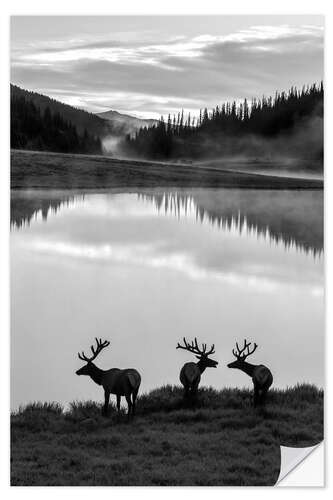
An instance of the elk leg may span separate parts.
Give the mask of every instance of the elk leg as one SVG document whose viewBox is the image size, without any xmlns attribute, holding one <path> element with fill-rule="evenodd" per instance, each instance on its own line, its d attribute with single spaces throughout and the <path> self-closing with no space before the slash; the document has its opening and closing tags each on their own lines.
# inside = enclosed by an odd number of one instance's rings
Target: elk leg
<svg viewBox="0 0 333 500">
<path fill-rule="evenodd" d="M 260 397 L 260 404 L 263 405 L 265 404 L 265 402 L 267 391 L 263 389 L 261 392 Z"/>
<path fill-rule="evenodd" d="M 109 415 L 108 414 L 108 408 L 110 396 L 110 393 L 107 391 L 105 391 L 105 401 L 102 413 L 105 416 Z"/>
<path fill-rule="evenodd" d="M 197 399 L 198 391 L 198 387 L 199 383 L 195 382 L 191 385 L 189 393 L 189 400 L 191 403 L 192 405 Z"/>
<path fill-rule="evenodd" d="M 192 391 L 194 397 L 196 397 L 198 392 L 198 390 L 199 382 L 197 382 L 193 384 Z"/>
<path fill-rule="evenodd" d="M 132 396 L 132 413 L 134 417 L 136 406 L 136 400 L 138 393 L 139 388 L 135 388 L 137 389 L 134 389 Z"/>
<path fill-rule="evenodd" d="M 117 394 L 117 410 L 119 414 L 120 411 L 121 397 L 122 396 Z"/>
<path fill-rule="evenodd" d="M 130 417 L 131 410 L 132 408 L 131 395 L 129 394 L 125 396 L 126 398 L 126 399 L 128 406 L 128 411 L 127 415 L 129 419 Z"/>
<path fill-rule="evenodd" d="M 259 402 L 259 391 L 257 387 L 255 385 L 254 387 L 254 394 L 253 399 L 254 407 L 258 407 L 257 406 Z"/>
</svg>

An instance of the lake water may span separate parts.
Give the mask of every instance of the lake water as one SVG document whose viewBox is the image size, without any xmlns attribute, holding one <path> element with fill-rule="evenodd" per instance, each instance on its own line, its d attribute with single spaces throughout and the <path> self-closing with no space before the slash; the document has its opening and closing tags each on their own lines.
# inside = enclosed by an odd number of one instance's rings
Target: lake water
<svg viewBox="0 0 333 500">
<path fill-rule="evenodd" d="M 102 390 L 86 377 L 76 377 L 75 372 L 82 364 L 76 353 L 83 350 L 89 355 L 89 348 L 95 336 L 110 340 L 112 345 L 101 354 L 95 363 L 103 369 L 114 367 L 136 367 L 142 375 L 142 390 L 146 391 L 164 384 L 179 384 L 179 371 L 184 362 L 192 360 L 191 354 L 174 349 L 183 336 L 216 346 L 217 369 L 207 369 L 202 378 L 202 384 L 221 388 L 227 386 L 251 386 L 251 379 L 241 372 L 225 367 L 233 358 L 231 351 L 236 340 L 248 339 L 260 345 L 250 361 L 265 364 L 272 369 L 275 387 L 285 387 L 302 381 L 324 386 L 324 365 L 323 193 L 319 191 L 260 191 L 228 189 L 197 190 L 79 193 L 40 191 L 17 191 L 12 193 L 11 227 L 11 404 L 13 408 L 31 401 L 55 400 L 65 404 L 76 399 L 103 399 Z"/>
</svg>

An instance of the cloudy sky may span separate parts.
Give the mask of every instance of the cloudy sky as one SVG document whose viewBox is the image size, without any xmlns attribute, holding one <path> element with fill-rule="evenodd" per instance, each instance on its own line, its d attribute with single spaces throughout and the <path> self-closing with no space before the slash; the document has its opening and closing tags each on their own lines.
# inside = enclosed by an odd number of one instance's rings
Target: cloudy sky
<svg viewBox="0 0 333 500">
<path fill-rule="evenodd" d="M 200 107 L 212 107 L 226 100 L 274 94 L 276 90 L 288 89 L 292 85 L 300 86 L 322 80 L 323 76 L 323 16 L 170 16 L 54 17 L 30 17 L 11 17 L 11 81 L 19 86 L 45 94 L 72 105 L 96 112 L 112 109 L 142 117 L 157 117 L 176 112 L 182 108 L 197 115 Z"/>
</svg>

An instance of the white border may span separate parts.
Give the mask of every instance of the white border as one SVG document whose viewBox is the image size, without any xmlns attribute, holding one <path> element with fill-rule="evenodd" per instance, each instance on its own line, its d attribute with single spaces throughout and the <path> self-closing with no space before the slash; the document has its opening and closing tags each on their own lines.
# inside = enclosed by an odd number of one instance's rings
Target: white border
<svg viewBox="0 0 333 500">
<path fill-rule="evenodd" d="M 280 472 L 280 476 L 278 480 L 277 486 L 282 487 L 319 487 L 324 485 L 324 471 L 325 449 L 323 442 L 316 446 L 307 448 L 306 449 L 306 455 L 302 458 L 298 457 L 294 462 L 288 465 L 291 471 L 286 473 L 281 477 L 281 470 Z M 281 447 L 281 453 L 283 453 L 283 448 L 286 450 L 285 447 Z M 304 453 L 304 449 L 301 449 Z"/>
<path fill-rule="evenodd" d="M 9 488 L 9 314 L 9 189 L 9 124 L 9 15 L 30 15 L 34 14 L 59 15 L 172 14 L 326 14 L 326 68 L 325 83 L 326 99 L 325 108 L 326 130 L 325 154 L 326 182 L 326 235 L 327 305 L 331 303 L 329 285 L 332 279 L 332 270 L 327 257 L 331 249 L 333 228 L 330 215 L 333 211 L 333 200 L 330 171 L 333 167 L 332 142 L 332 130 L 328 123 L 327 116 L 332 113 L 331 84 L 333 32 L 332 0 L 304 0 L 300 1 L 280 0 L 273 2 L 254 0 L 235 0 L 228 2 L 209 0 L 202 1 L 169 0 L 163 3 L 152 0 L 124 0 L 116 3 L 109 0 L 95 0 L 91 2 L 69 2 L 65 0 L 50 2 L 43 0 L 14 0 L 10 1 L 2 0 L 1 5 L 0 45 L 1 55 L 1 86 L 0 97 L 1 141 L 0 184 L 1 256 L 0 260 L 1 346 L 1 409 L 0 413 L 1 423 L 0 448 L 1 452 L 0 473 L 2 498 L 23 496 L 27 499 L 41 497 L 57 498 L 59 494 L 67 498 L 86 498 L 92 494 L 105 497 L 121 498 L 134 495 L 139 499 L 153 498 L 157 495 L 166 498 L 171 494 L 179 498 L 186 496 L 194 500 L 207 493 L 213 497 L 232 494 L 234 498 L 245 494 L 248 500 L 255 500 L 271 495 L 283 494 L 285 499 L 301 496 L 303 500 L 313 494 L 323 496 L 331 494 L 330 477 L 325 478 L 329 487 L 320 490 L 302 489 L 273 488 L 268 492 L 266 488 L 234 488 L 230 491 L 218 488 L 177 488 L 166 488 L 100 488 L 92 490 L 87 488 L 48 488 L 47 493 L 44 488 Z M 332 353 L 332 314 L 327 308 L 327 327 L 326 352 Z M 326 390 L 326 422 L 333 424 L 331 407 L 332 403 L 328 386 Z M 332 469 L 331 451 L 326 446 L 326 472 Z M 332 362 L 327 355 L 327 380 L 332 379 Z M 325 426 L 326 444 L 329 433 L 329 425 Z"/>
</svg>

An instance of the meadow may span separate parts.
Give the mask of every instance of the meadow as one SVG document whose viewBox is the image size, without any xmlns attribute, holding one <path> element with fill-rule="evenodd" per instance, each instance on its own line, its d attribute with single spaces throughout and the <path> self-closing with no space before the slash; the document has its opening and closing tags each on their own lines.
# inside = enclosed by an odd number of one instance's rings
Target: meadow
<svg viewBox="0 0 333 500">
<path fill-rule="evenodd" d="M 120 159 L 99 155 L 70 154 L 16 150 L 11 150 L 11 189 L 34 188 L 57 189 L 94 189 L 154 187 L 198 187 L 203 188 L 212 187 L 264 189 L 323 189 L 323 181 L 319 179 L 312 179 L 253 173 L 248 171 L 238 171 L 237 163 L 224 160 L 212 166 L 201 164 L 153 162 L 140 160 Z M 268 165 L 264 161 L 255 163 L 256 170 L 267 169 Z M 244 160 L 238 167 L 244 170 Z"/>
<path fill-rule="evenodd" d="M 323 439 L 323 391 L 314 386 L 304 384 L 282 390 L 274 389 L 269 392 L 266 407 L 252 408 L 252 391 L 245 389 L 225 389 L 218 391 L 211 388 L 200 388 L 196 401 L 185 401 L 180 386 L 165 386 L 142 395 L 138 398 L 137 415 L 129 422 L 123 410 L 118 416 L 113 405 L 110 409 L 110 415 L 106 418 L 101 416 L 101 404 L 94 402 L 72 402 L 65 411 L 58 403 L 32 403 L 11 414 L 11 485 L 153 485 L 158 486 L 185 485 L 242 486 L 274 485 L 278 479 L 280 466 L 280 445 L 300 447 L 315 445 Z"/>
</svg>

